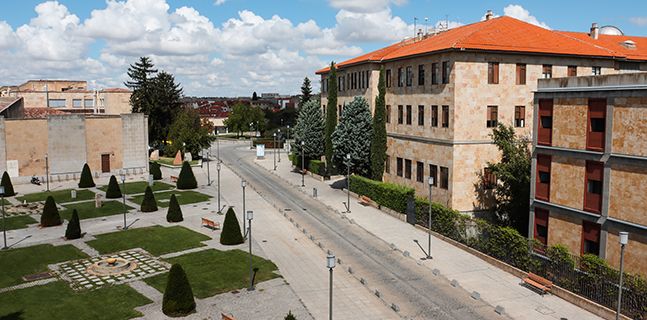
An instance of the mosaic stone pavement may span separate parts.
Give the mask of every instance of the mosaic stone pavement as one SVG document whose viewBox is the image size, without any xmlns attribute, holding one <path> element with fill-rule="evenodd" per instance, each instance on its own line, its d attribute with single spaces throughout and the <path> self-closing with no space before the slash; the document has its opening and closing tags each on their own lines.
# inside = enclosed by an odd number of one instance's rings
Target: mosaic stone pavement
<svg viewBox="0 0 647 320">
<path fill-rule="evenodd" d="M 93 290 L 108 285 L 116 285 L 153 276 L 162 273 L 166 272 L 170 269 L 170 265 L 153 256 L 143 249 L 138 248 L 111 254 L 85 259 L 66 262 L 50 266 L 62 279 L 69 282 L 72 289 L 77 290 Z M 129 272 L 117 275 L 102 276 L 98 276 L 88 273 L 87 268 L 94 263 L 105 258 L 122 258 L 130 261 L 134 261 L 137 265 L 135 269 Z"/>
</svg>

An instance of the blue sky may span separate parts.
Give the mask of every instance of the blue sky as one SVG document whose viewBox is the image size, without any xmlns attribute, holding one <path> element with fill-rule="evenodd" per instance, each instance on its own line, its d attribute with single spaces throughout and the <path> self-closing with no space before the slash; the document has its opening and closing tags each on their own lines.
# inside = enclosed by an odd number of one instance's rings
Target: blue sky
<svg viewBox="0 0 647 320">
<path fill-rule="evenodd" d="M 489 8 L 499 15 L 508 15 L 552 29 L 587 32 L 592 22 L 615 25 L 629 35 L 647 36 L 647 1 L 632 0 L 628 1 L 466 1 L 394 0 L 130 0 L 111 1 L 69 0 L 49 1 L 22 0 L 18 1 L 3 1 L 0 13 L 0 59 L 5 62 L 0 67 L 3 84 L 17 83 L 33 78 L 69 78 L 95 80 L 98 87 L 122 86 L 128 65 L 142 55 L 150 55 L 159 68 L 174 73 L 188 95 L 205 95 L 224 96 L 249 95 L 252 91 L 267 92 L 296 93 L 304 76 L 314 77 L 314 71 L 331 60 L 341 61 L 358 54 L 373 50 L 413 34 L 414 17 L 418 17 L 418 28 L 428 19 L 428 25 L 433 26 L 446 18 L 452 27 L 479 21 Z"/>
</svg>

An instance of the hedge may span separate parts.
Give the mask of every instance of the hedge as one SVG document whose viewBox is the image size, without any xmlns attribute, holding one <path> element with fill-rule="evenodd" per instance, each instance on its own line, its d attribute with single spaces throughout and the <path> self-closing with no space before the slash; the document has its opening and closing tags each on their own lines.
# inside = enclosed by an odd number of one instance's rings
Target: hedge
<svg viewBox="0 0 647 320">
<path fill-rule="evenodd" d="M 14 196 L 15 192 L 10 178 L 7 172 L 5 171 L 2 176 L 1 180 L 0 185 L 4 186 L 4 196 L 7 197 Z"/>
<path fill-rule="evenodd" d="M 145 190 L 144 198 L 143 198 L 140 209 L 141 212 L 153 212 L 158 210 L 158 208 L 155 197 L 150 186 L 147 186 Z"/>
<path fill-rule="evenodd" d="M 414 196 L 415 192 L 414 189 L 395 184 L 375 181 L 367 178 L 355 175 L 350 176 L 350 190 L 359 195 L 364 195 L 370 198 L 381 206 L 386 207 L 401 213 L 406 213 L 407 199 Z"/>
<path fill-rule="evenodd" d="M 77 209 L 74 209 L 73 212 L 72 216 L 68 223 L 65 234 L 65 238 L 68 240 L 78 239 L 82 237 L 80 222 L 78 214 Z"/>
<path fill-rule="evenodd" d="M 122 194 L 115 176 L 111 175 L 106 193 L 106 198 L 108 199 L 112 199 L 121 198 Z"/>
<path fill-rule="evenodd" d="M 180 264 L 173 264 L 168 275 L 168 278 L 163 296 L 162 310 L 165 315 L 172 317 L 180 317 L 185 316 L 194 312 L 196 307 L 191 286 L 187 276 Z"/>
<path fill-rule="evenodd" d="M 48 227 L 61 225 L 62 223 L 54 198 L 51 195 L 47 197 L 45 204 L 43 208 L 43 212 L 41 216 L 41 227 Z"/>
<path fill-rule="evenodd" d="M 197 181 L 195 177 L 191 167 L 188 161 L 184 161 L 176 183 L 177 189 L 197 189 Z"/>
<path fill-rule="evenodd" d="M 95 184 L 93 180 L 91 171 L 87 163 L 85 163 L 82 169 L 80 180 L 78 184 L 79 188 L 88 188 L 95 187 Z"/>
<path fill-rule="evenodd" d="M 153 175 L 153 179 L 156 180 L 160 180 L 163 178 L 160 166 L 160 164 L 156 162 L 149 162 L 149 170 L 151 175 Z"/>
<path fill-rule="evenodd" d="M 324 176 L 326 172 L 326 168 L 325 163 L 324 161 L 316 160 L 310 160 L 309 163 L 309 167 L 308 165 L 309 171 L 310 171 L 321 176 Z"/>
</svg>

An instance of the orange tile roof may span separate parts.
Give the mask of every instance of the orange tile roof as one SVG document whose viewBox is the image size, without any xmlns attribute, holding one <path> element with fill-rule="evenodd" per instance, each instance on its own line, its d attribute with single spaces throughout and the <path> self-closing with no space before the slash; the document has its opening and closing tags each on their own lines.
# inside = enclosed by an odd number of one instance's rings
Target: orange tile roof
<svg viewBox="0 0 647 320">
<path fill-rule="evenodd" d="M 386 61 L 428 53 L 449 50 L 476 50 L 518 52 L 601 57 L 623 57 L 647 60 L 647 38 L 641 37 L 627 37 L 635 41 L 637 49 L 629 50 L 618 44 L 614 37 L 622 37 L 601 35 L 598 40 L 591 39 L 587 33 L 564 32 L 545 29 L 517 19 L 505 16 L 500 17 L 455 28 L 430 36 L 418 41 L 412 39 L 400 42 L 389 46 L 337 64 L 339 68 L 359 63 Z M 319 74 L 329 72 L 328 67 L 315 72 Z"/>
<path fill-rule="evenodd" d="M 31 108 L 25 108 L 24 111 L 24 118 L 45 118 L 49 115 L 62 115 L 69 114 L 65 112 L 57 109 L 55 109 L 44 107 L 35 107 Z"/>
</svg>

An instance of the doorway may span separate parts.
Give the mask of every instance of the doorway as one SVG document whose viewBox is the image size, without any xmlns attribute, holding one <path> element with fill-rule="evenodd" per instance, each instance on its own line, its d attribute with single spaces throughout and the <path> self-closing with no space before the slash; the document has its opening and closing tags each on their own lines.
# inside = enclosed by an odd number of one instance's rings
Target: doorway
<svg viewBox="0 0 647 320">
<path fill-rule="evenodd" d="M 110 171 L 110 154 L 102 154 L 101 157 L 101 169 L 103 173 L 109 173 Z"/>
</svg>

